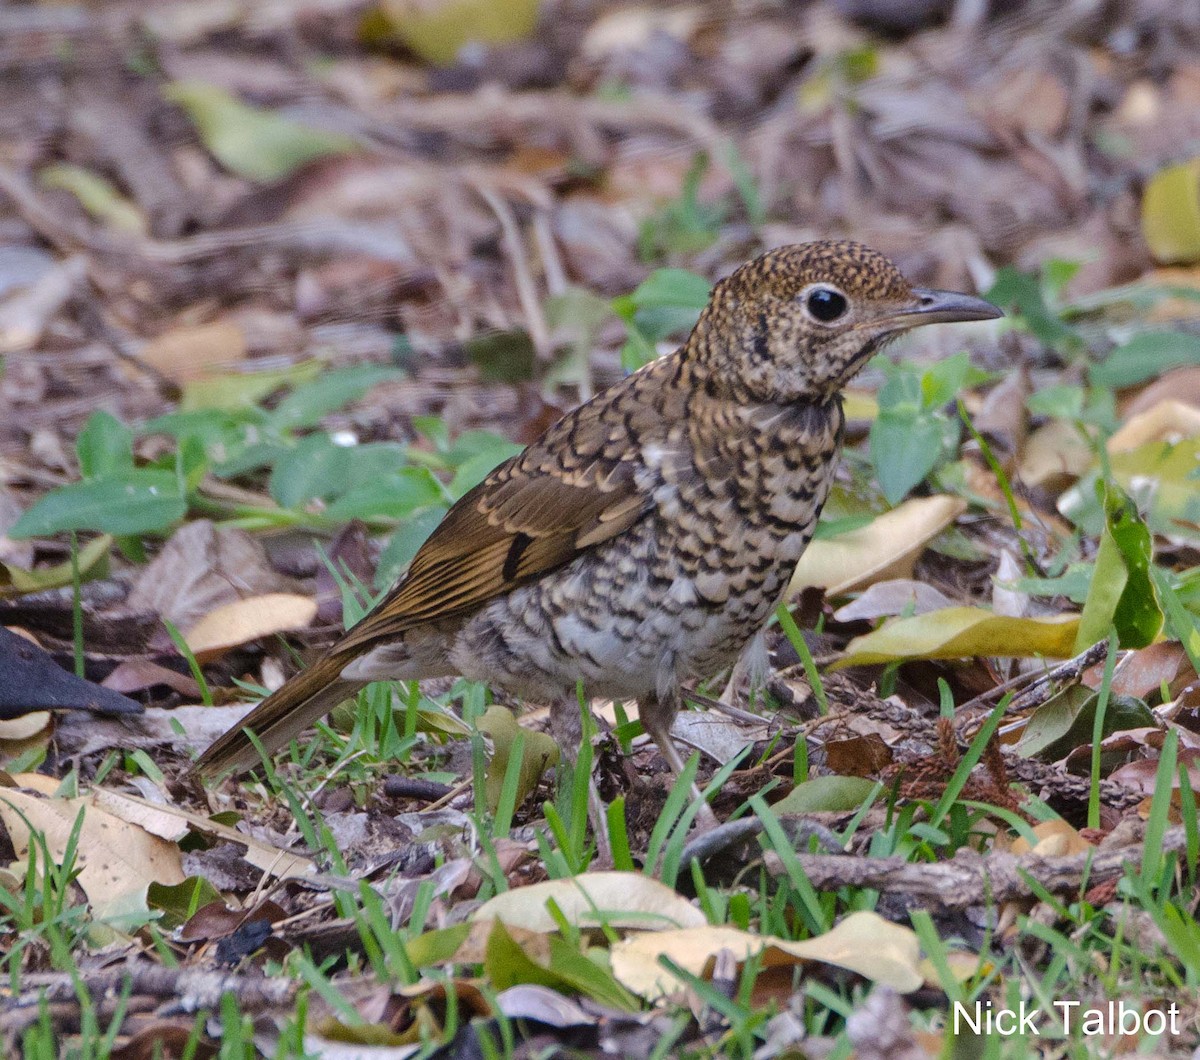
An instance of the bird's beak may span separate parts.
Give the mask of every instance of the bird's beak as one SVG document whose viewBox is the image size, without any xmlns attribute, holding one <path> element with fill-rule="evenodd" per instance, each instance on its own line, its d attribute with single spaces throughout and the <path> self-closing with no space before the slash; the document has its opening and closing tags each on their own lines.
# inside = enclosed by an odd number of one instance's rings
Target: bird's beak
<svg viewBox="0 0 1200 1060">
<path fill-rule="evenodd" d="M 916 298 L 915 305 L 901 309 L 892 316 L 892 320 L 901 327 L 912 327 L 935 323 L 979 321 L 998 318 L 1004 315 L 1000 309 L 982 298 L 962 293 L 929 289 L 917 288 L 913 292 Z"/>
</svg>

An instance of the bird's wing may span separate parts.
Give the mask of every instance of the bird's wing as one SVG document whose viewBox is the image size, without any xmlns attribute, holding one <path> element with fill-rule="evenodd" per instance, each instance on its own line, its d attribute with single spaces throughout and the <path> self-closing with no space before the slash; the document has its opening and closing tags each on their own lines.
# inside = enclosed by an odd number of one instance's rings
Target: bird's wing
<svg viewBox="0 0 1200 1060">
<path fill-rule="evenodd" d="M 581 437 L 565 452 L 560 439 L 548 436 L 500 466 L 485 481 L 458 500 L 415 556 L 406 576 L 333 650 L 338 654 L 358 654 L 417 625 L 470 612 L 495 597 L 567 563 L 627 529 L 649 512 L 654 503 L 649 489 L 639 488 L 637 451 L 627 447 L 616 453 L 603 434 L 590 453 Z M 592 434 L 585 413 L 578 435 Z M 566 434 L 571 424 L 564 421 L 553 434 Z"/>
</svg>

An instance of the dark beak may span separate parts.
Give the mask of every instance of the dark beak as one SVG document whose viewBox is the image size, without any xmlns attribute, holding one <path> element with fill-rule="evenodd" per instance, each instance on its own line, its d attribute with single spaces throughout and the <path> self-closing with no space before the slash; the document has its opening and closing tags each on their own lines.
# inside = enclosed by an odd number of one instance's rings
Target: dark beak
<svg viewBox="0 0 1200 1060">
<path fill-rule="evenodd" d="M 1003 317 L 1003 312 L 991 303 L 979 297 L 957 292 L 917 288 L 913 292 L 917 300 L 916 304 L 895 314 L 895 319 L 901 326 L 912 327 L 935 323 L 981 321 Z"/>
</svg>

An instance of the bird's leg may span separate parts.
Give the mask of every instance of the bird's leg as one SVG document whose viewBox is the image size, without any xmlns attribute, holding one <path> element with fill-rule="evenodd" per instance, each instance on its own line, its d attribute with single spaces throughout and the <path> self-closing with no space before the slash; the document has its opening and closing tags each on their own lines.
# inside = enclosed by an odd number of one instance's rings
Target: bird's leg
<svg viewBox="0 0 1200 1060">
<path fill-rule="evenodd" d="M 675 776 L 680 776 L 685 768 L 685 764 L 672 739 L 671 728 L 680 706 L 680 698 L 677 688 L 665 696 L 648 695 L 638 699 L 638 709 L 643 728 L 656 744 Z M 702 830 L 707 831 L 719 824 L 712 809 L 704 798 L 697 784 L 693 781 L 691 788 L 692 797 L 700 804 L 696 823 Z"/>
<path fill-rule="evenodd" d="M 550 706 L 550 734 L 573 769 L 577 769 L 584 736 L 581 709 L 578 699 L 573 696 Z M 606 809 L 598 790 L 594 769 L 594 759 L 590 759 L 591 763 L 588 780 L 588 816 L 596 841 L 598 867 L 609 867 L 613 864 Z"/>
</svg>

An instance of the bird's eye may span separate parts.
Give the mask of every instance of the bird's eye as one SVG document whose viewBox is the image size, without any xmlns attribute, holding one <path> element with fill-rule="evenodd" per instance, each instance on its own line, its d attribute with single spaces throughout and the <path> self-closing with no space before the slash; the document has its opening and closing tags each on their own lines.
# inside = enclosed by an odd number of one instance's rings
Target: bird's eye
<svg viewBox="0 0 1200 1060">
<path fill-rule="evenodd" d="M 848 302 L 845 296 L 835 289 L 827 287 L 817 287 L 810 291 L 806 298 L 805 303 L 806 308 L 813 318 L 822 323 L 832 323 L 845 314 L 848 308 Z"/>
</svg>

